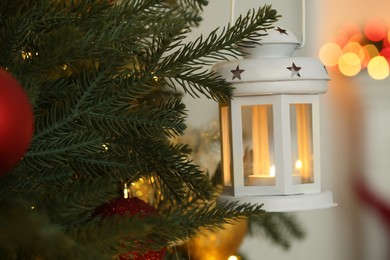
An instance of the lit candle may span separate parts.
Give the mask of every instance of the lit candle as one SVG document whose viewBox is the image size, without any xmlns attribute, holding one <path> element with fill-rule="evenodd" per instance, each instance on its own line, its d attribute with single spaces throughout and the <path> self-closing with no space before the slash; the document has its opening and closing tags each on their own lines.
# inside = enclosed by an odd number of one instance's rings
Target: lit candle
<svg viewBox="0 0 390 260">
<path fill-rule="evenodd" d="M 299 169 L 299 173 L 304 180 L 308 180 L 311 176 L 310 163 L 310 157 L 312 153 L 312 148 L 311 123 L 311 116 L 310 109 L 309 105 L 305 104 L 296 104 L 297 118 L 297 127 L 298 149 L 298 156 L 299 160 L 296 163 L 296 169 Z"/>
<path fill-rule="evenodd" d="M 295 170 L 293 174 L 293 181 L 292 179 L 293 184 L 302 184 L 302 179 L 301 172 L 302 166 L 302 162 L 301 160 L 297 160 L 295 163 Z"/>
<path fill-rule="evenodd" d="M 252 186 L 271 186 L 275 185 L 275 165 L 270 166 L 269 145 L 268 138 L 269 140 L 268 131 L 268 110 L 267 106 L 263 105 L 259 105 L 252 108 L 252 131 L 253 153 L 253 175 L 249 175 L 249 184 Z"/>
<path fill-rule="evenodd" d="M 257 174 L 249 175 L 249 184 L 252 186 L 274 186 L 275 184 L 275 174 L 276 168 L 275 170 L 275 165 L 272 165 L 269 170 L 269 174 Z"/>
</svg>

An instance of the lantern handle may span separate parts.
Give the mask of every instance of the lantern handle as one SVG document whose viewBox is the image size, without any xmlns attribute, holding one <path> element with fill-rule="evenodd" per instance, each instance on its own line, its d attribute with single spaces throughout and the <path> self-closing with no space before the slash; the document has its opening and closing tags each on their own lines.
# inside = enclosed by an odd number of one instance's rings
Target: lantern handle
<svg viewBox="0 0 390 260">
<path fill-rule="evenodd" d="M 301 42 L 302 43 L 298 44 L 297 49 L 302 49 L 304 46 L 306 42 L 306 2 L 305 0 L 301 0 L 301 4 L 302 10 L 301 8 L 302 14 L 302 19 L 301 30 L 302 28 Z"/>
<path fill-rule="evenodd" d="M 302 28 L 301 42 L 298 44 L 297 49 L 302 49 L 304 46 L 306 42 L 306 2 L 305 0 L 301 0 L 302 14 L 302 19 L 301 30 Z M 231 0 L 230 17 L 230 24 L 234 24 L 235 20 L 235 0 Z"/>
</svg>

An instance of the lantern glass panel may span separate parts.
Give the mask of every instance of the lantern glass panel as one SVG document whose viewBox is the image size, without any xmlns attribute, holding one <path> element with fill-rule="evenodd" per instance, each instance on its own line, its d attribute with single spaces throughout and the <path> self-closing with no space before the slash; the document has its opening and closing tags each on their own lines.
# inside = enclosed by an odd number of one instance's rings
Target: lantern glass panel
<svg viewBox="0 0 390 260">
<path fill-rule="evenodd" d="M 223 170 L 222 168 L 224 179 L 224 185 L 227 186 L 232 186 L 232 182 L 231 159 L 231 149 L 230 128 L 231 130 L 230 124 L 231 126 L 230 119 L 230 107 L 226 105 L 222 105 L 220 108 L 221 128 L 220 132 L 221 130 L 222 145 L 221 143 L 222 149 L 222 164 Z"/>
<path fill-rule="evenodd" d="M 313 138 L 312 115 L 312 104 L 290 104 L 290 118 L 291 140 L 291 146 L 292 150 L 291 153 L 293 181 L 293 184 L 299 184 L 314 183 L 314 171 L 313 148 Z"/>
<path fill-rule="evenodd" d="M 274 151 L 273 108 L 271 104 L 260 104 L 262 105 L 242 106 L 242 136 L 244 157 L 243 155 L 244 185 L 247 186 L 275 186 L 275 176 Z"/>
</svg>

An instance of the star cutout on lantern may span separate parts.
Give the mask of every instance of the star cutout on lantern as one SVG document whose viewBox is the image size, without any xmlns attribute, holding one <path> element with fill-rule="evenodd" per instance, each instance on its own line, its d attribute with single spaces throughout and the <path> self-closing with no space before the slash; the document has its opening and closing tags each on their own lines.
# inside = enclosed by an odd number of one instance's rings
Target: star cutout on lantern
<svg viewBox="0 0 390 260">
<path fill-rule="evenodd" d="M 295 76 L 295 75 L 299 77 L 301 77 L 299 72 L 301 69 L 301 67 L 296 66 L 294 62 L 293 62 L 291 67 L 287 67 L 287 69 L 291 71 L 291 77 Z"/>
<path fill-rule="evenodd" d="M 279 27 L 276 28 L 278 29 L 274 29 L 277 31 L 282 34 L 284 34 L 288 35 L 287 30 L 285 29 L 283 29 Z"/>
<path fill-rule="evenodd" d="M 236 78 L 239 78 L 237 79 L 241 80 L 241 73 L 245 71 L 245 70 L 240 69 L 239 66 L 238 64 L 236 68 L 237 69 L 231 70 L 231 73 L 233 73 L 232 81 L 233 80 Z"/>
</svg>

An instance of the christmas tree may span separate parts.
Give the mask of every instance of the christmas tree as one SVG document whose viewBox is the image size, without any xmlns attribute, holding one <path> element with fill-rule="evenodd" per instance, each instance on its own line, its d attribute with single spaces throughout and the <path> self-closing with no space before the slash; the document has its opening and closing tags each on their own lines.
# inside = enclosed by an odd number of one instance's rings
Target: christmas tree
<svg viewBox="0 0 390 260">
<path fill-rule="evenodd" d="M 277 243 L 287 246 L 289 242 L 283 235 L 300 236 L 301 232 L 287 215 L 268 214 L 258 205 L 216 204 L 214 199 L 219 190 L 190 158 L 191 150 L 187 145 L 173 141 L 175 137 L 183 135 L 186 128 L 186 109 L 181 97 L 181 92 L 197 97 L 204 96 L 219 102 L 228 102 L 231 97 L 232 89 L 228 83 L 203 67 L 228 58 L 237 58 L 242 54 L 240 48 L 249 46 L 261 38 L 278 18 L 276 11 L 269 6 L 250 11 L 233 25 L 229 25 L 189 43 L 183 43 L 192 27 L 200 24 L 202 8 L 208 3 L 203 0 L 180 0 L 172 1 L 150 0 L 114 1 L 101 0 L 1 0 L 0 5 L 0 67 L 17 79 L 26 92 L 34 110 L 34 131 L 29 148 L 20 161 L 9 170 L 2 159 L 0 185 L 0 259 L 114 259 L 161 259 L 166 253 L 166 248 L 176 245 L 194 235 L 203 227 L 212 229 L 230 221 L 246 217 L 269 234 Z M 135 198 L 129 187 L 140 181 L 146 183 L 151 194 L 148 204 Z M 279 230 L 276 223 L 283 223 L 285 229 Z M 5 139 L 1 136 L 0 150 Z"/>
</svg>

